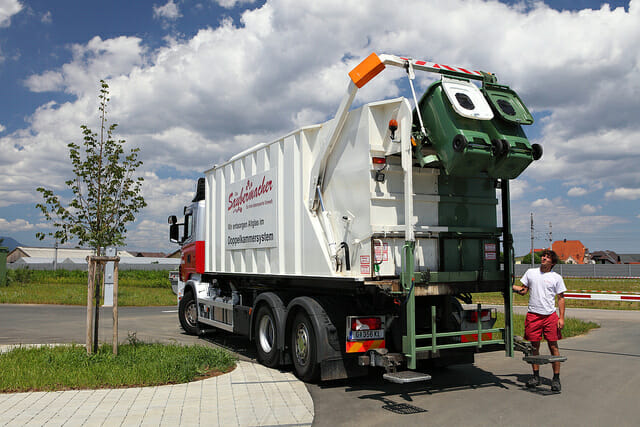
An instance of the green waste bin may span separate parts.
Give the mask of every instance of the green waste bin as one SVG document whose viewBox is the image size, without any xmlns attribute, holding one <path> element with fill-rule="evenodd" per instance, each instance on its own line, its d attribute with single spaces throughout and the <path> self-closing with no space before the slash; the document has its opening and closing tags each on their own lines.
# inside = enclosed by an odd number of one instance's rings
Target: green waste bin
<svg viewBox="0 0 640 427">
<path fill-rule="evenodd" d="M 534 119 L 515 91 L 504 85 L 485 83 L 482 90 L 494 113 L 494 118 L 486 128 L 492 142 L 493 147 L 494 161 L 488 172 L 490 176 L 509 179 L 513 179 L 520 175 L 533 160 L 538 160 L 542 154 L 542 148 L 537 144 L 530 145 L 521 126 L 533 124 Z"/>
<path fill-rule="evenodd" d="M 8 248 L 6 247 L 0 247 L 0 286 L 5 286 L 7 282 L 7 272 L 6 261 L 8 252 Z"/>
<path fill-rule="evenodd" d="M 506 86 L 485 83 L 482 90 L 468 80 L 443 77 L 440 81 L 433 83 L 424 94 L 418 104 L 428 136 L 427 146 L 435 151 L 442 167 L 448 175 L 466 177 L 487 173 L 490 178 L 512 179 L 521 174 L 536 156 L 521 127 L 522 124 L 531 124 L 534 120 L 517 94 Z M 418 126 L 417 114 L 414 114 L 414 128 Z M 420 151 L 415 154 L 420 157 Z"/>
<path fill-rule="evenodd" d="M 477 87 L 466 80 L 460 80 L 443 77 L 440 81 L 433 83 L 427 90 L 419 102 L 419 106 L 429 138 L 429 142 L 435 150 L 442 165 L 447 174 L 457 176 L 473 176 L 488 170 L 492 164 L 492 148 L 490 138 L 486 131 L 485 124 L 493 118 L 491 109 Z"/>
</svg>

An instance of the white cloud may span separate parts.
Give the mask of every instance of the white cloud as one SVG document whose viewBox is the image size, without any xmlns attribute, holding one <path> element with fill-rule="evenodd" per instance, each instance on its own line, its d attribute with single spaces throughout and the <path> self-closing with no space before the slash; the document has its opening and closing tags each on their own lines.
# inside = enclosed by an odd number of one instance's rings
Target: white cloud
<svg viewBox="0 0 640 427">
<path fill-rule="evenodd" d="M 129 37 L 123 36 L 104 40 L 97 36 L 90 39 L 86 45 L 75 44 L 70 47 L 73 57 L 72 61 L 55 70 L 48 70 L 38 75 L 32 75 L 25 80 L 26 87 L 35 92 L 58 90 L 81 97 L 88 96 L 95 101 L 97 82 L 101 79 L 123 78 L 145 63 L 145 49 L 142 45 L 142 40 L 136 37 Z M 82 104 L 84 99 L 77 101 Z"/>
<path fill-rule="evenodd" d="M 535 208 L 551 208 L 558 205 L 557 204 L 557 203 L 548 199 L 549 198 L 541 198 L 543 199 L 538 199 L 531 203 L 531 206 Z"/>
<path fill-rule="evenodd" d="M 588 204 L 586 204 L 582 206 L 581 211 L 586 214 L 593 214 L 602 208 L 599 206 L 595 206 Z"/>
<path fill-rule="evenodd" d="M 142 150 L 143 173 L 150 174 L 144 190 L 150 204 L 141 220 L 164 224 L 164 217 L 186 202 L 196 183 L 182 175 L 197 173 L 256 143 L 267 142 L 299 126 L 321 122 L 333 115 L 345 91 L 348 71 L 371 52 L 407 55 L 448 64 L 496 72 L 501 81 L 516 89 L 531 110 L 549 112 L 540 125 L 544 156 L 511 185 L 512 199 L 526 199 L 541 183 L 555 178 L 568 187 L 568 196 L 583 196 L 593 190 L 592 181 L 606 188 L 618 187 L 606 194 L 610 198 L 640 198 L 640 143 L 640 123 L 635 118 L 640 115 L 640 82 L 637 78 L 640 54 L 635 45 L 640 36 L 640 2 L 631 0 L 628 10 L 603 8 L 577 12 L 558 12 L 539 2 L 514 7 L 495 1 L 441 1 L 407 0 L 401 8 L 390 2 L 367 1 L 267 0 L 262 7 L 242 13 L 240 23 L 227 18 L 214 28 L 203 28 L 190 38 L 168 40 L 164 47 L 149 52 L 145 40 L 135 37 L 97 38 L 72 46 L 72 59 L 61 67 L 43 71 L 26 79 L 25 83 L 32 92 L 62 91 L 76 98 L 64 104 L 44 103 L 29 118 L 29 127 L 0 137 L 0 190 L 0 204 L 9 205 L 32 200 L 33 188 L 43 184 L 59 187 L 70 176 L 66 143 L 82 141 L 78 126 L 86 123 L 96 131 L 97 81 L 106 77 L 111 87 L 110 119 L 120 124 L 116 134 Z M 406 85 L 404 71 L 388 69 L 358 92 L 357 103 L 400 96 L 399 83 Z M 176 20 L 180 3 L 172 0 L 154 8 L 155 17 Z M 563 202 L 551 196 L 534 201 L 531 208 L 554 211 Z M 165 167 L 180 179 L 158 178 Z M 217 3 L 228 8 L 248 3 L 222 0 Z M 580 216 L 580 207 L 566 213 Z M 20 3 L 0 0 L 0 5 Z"/>
<path fill-rule="evenodd" d="M 28 78 L 25 83 L 31 91 L 36 92 L 41 92 L 61 90 L 64 88 L 64 78 L 62 73 L 58 71 L 46 71 L 39 75 L 33 75 Z"/>
<path fill-rule="evenodd" d="M 225 8 L 230 9 L 235 7 L 239 5 L 256 3 L 255 2 L 255 0 L 213 0 L 221 6 Z"/>
<path fill-rule="evenodd" d="M 41 22 L 47 24 L 51 24 L 53 21 L 52 17 L 52 13 L 49 11 L 47 11 L 47 12 L 43 14 L 41 18 Z"/>
<path fill-rule="evenodd" d="M 578 197 L 586 195 L 589 192 L 585 189 L 580 187 L 573 187 L 567 192 L 568 196 L 574 197 Z"/>
<path fill-rule="evenodd" d="M 640 188 L 617 188 L 607 192 L 605 194 L 605 198 L 618 199 L 635 200 L 640 199 Z"/>
<path fill-rule="evenodd" d="M 8 234 L 16 232 L 27 231 L 31 231 L 39 229 L 43 227 L 48 227 L 48 224 L 33 224 L 23 219 L 8 220 L 0 217 L 0 231 L 4 234 Z"/>
<path fill-rule="evenodd" d="M 182 16 L 179 10 L 178 6 L 173 0 L 169 0 L 165 5 L 161 6 L 153 6 L 153 17 L 157 19 L 176 20 Z"/>
<path fill-rule="evenodd" d="M 0 0 L 0 28 L 10 26 L 12 16 L 17 14 L 23 9 L 23 5 L 17 0 Z"/>
<path fill-rule="evenodd" d="M 515 200 L 520 199 L 524 196 L 529 188 L 528 182 L 522 179 L 518 179 L 510 182 L 509 188 L 511 200 Z"/>
</svg>

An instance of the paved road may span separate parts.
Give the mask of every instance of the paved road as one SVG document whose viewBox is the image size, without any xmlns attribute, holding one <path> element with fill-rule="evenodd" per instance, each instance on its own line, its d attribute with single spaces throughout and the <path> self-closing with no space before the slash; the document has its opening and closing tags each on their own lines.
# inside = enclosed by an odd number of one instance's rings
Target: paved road
<svg viewBox="0 0 640 427">
<path fill-rule="evenodd" d="M 640 416 L 638 397 L 640 390 L 640 311 L 633 312 L 571 309 L 568 315 L 598 322 L 603 326 L 587 335 L 561 341 L 561 352 L 569 358 L 561 372 L 563 391 L 560 395 L 549 393 L 551 369 L 548 365 L 542 367 L 541 375 L 547 379 L 537 391 L 530 391 L 523 387 L 531 368 L 521 360 L 519 353 L 514 359 L 504 357 L 503 352 L 477 355 L 475 364 L 431 372 L 433 379 L 429 383 L 399 386 L 382 381 L 379 375 L 307 386 L 314 400 L 315 413 L 314 426 L 332 426 L 360 424 L 375 425 L 413 425 L 417 423 L 433 425 L 505 425 L 514 426 L 562 424 L 568 426 L 601 425 L 638 425 Z M 26 305 L 0 305 L 0 344 L 63 342 L 84 342 L 84 307 Z M 225 347 L 239 354 L 242 359 L 251 360 L 255 357 L 252 346 L 246 339 L 222 333 L 209 336 L 204 339 L 185 335 L 178 326 L 174 307 L 152 308 L 125 308 L 120 309 L 120 334 L 124 339 L 129 331 L 135 331 L 138 339 L 199 343 Z M 100 337 L 108 341 L 111 336 L 111 313 L 103 310 Z"/>
<path fill-rule="evenodd" d="M 473 366 L 460 366 L 432 372 L 432 381 L 423 385 L 400 386 L 386 383 L 375 376 L 361 379 L 309 386 L 315 409 L 314 426 L 346 425 L 357 422 L 373 425 L 413 425 L 424 422 L 430 425 L 519 426 L 549 425 L 580 426 L 634 426 L 640 423 L 640 311 L 571 310 L 566 315 L 599 322 L 602 327 L 583 336 L 560 341 L 561 353 L 568 357 L 561 370 L 562 394 L 550 394 L 551 367 L 547 364 L 541 368 L 541 376 L 546 379 L 537 391 L 528 391 L 524 385 L 531 368 L 521 360 L 521 352 L 513 358 L 506 358 L 503 353 L 479 354 Z"/>
<path fill-rule="evenodd" d="M 79 343 L 84 346 L 86 337 L 86 307 L 78 306 L 38 305 L 18 305 L 0 304 L 0 345 L 5 344 Z M 129 333 L 135 333 L 136 338 L 149 342 L 158 342 L 190 344 L 198 343 L 227 348 L 239 355 L 241 360 L 255 360 L 255 353 L 252 343 L 245 339 L 222 331 L 202 337 L 188 336 L 179 326 L 176 306 L 166 307 L 122 307 L 118 309 L 119 324 L 118 331 L 120 341 L 126 340 Z M 112 342 L 112 308 L 100 308 L 99 337 L 100 342 Z"/>
</svg>

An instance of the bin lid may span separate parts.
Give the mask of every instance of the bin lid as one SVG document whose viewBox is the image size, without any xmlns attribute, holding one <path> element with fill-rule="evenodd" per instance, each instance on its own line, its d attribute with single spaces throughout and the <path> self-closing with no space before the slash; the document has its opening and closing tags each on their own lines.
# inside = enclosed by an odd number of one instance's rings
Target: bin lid
<svg viewBox="0 0 640 427">
<path fill-rule="evenodd" d="M 479 120 L 489 120 L 493 119 L 494 115 L 490 107 L 482 93 L 478 87 L 469 81 L 448 78 L 443 76 L 441 82 L 443 89 L 456 113 L 463 117 Z"/>
<path fill-rule="evenodd" d="M 532 116 L 524 104 L 515 91 L 504 85 L 485 84 L 483 91 L 496 112 L 500 118 L 508 122 L 526 125 L 531 125 L 534 121 Z"/>
</svg>

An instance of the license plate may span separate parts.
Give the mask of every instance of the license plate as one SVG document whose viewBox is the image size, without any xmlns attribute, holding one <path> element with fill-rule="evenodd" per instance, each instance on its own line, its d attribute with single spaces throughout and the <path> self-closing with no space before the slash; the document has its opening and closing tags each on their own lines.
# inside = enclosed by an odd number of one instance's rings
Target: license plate
<svg viewBox="0 0 640 427">
<path fill-rule="evenodd" d="M 363 340 L 384 339 L 384 332 L 383 328 L 378 330 L 368 330 L 350 331 L 349 336 L 349 340 Z"/>
</svg>

